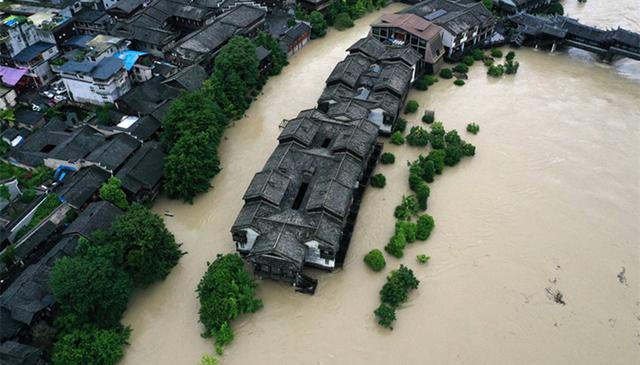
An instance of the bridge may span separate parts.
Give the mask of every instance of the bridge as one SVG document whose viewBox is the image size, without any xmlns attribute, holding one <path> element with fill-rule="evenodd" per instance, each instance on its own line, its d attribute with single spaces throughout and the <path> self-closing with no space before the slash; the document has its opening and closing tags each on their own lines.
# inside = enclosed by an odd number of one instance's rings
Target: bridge
<svg viewBox="0 0 640 365">
<path fill-rule="evenodd" d="M 615 59 L 624 57 L 640 61 L 640 34 L 620 28 L 606 30 L 582 24 L 576 19 L 563 16 L 543 17 L 524 13 L 520 13 L 506 18 L 505 23 L 510 42 L 518 46 L 549 46 L 553 50 L 560 45 L 570 46 L 588 51 L 598 55 L 604 60 L 610 62 Z"/>
</svg>

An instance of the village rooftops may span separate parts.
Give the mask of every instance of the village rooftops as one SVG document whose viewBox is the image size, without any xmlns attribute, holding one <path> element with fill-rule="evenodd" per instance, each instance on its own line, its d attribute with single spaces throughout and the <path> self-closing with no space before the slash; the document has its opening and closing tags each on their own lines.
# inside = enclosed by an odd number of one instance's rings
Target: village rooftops
<svg viewBox="0 0 640 365">
<path fill-rule="evenodd" d="M 141 144 L 136 138 L 124 133 L 119 133 L 111 137 L 107 141 L 91 152 L 86 158 L 88 161 L 97 162 L 100 166 L 109 171 L 116 171 L 133 153 Z"/>
<path fill-rule="evenodd" d="M 439 35 L 442 29 L 441 27 L 415 14 L 384 14 L 378 21 L 371 25 L 373 27 L 388 27 L 399 28 L 420 38 L 429 41 Z"/>
<path fill-rule="evenodd" d="M 202 61 L 205 57 L 210 57 L 214 54 L 236 34 L 240 34 L 263 22 L 267 12 L 261 8 L 243 4 L 239 5 L 220 16 L 212 23 L 184 37 L 175 47 L 173 51 L 176 56 L 183 60 L 187 60 L 193 63 Z"/>
<path fill-rule="evenodd" d="M 49 276 L 54 263 L 57 259 L 74 254 L 79 236 L 88 240 L 95 231 L 108 229 L 122 211 L 109 202 L 101 201 L 89 205 L 62 234 L 60 241 L 36 263 L 27 267 L 6 290 L 0 297 L 0 314 L 3 318 L 2 323 L 13 324 L 8 332 L 16 332 L 20 327 L 31 324 L 37 314 L 43 310 L 52 306 L 55 302 L 55 298 L 51 292 L 49 281 Z M 11 337 L 12 333 L 7 333 L 2 329 L 3 336 Z"/>
<path fill-rule="evenodd" d="M 454 37 L 476 27 L 481 29 L 493 25 L 495 19 L 490 11 L 485 8 L 482 2 L 477 2 L 449 0 L 425 0 L 400 12 L 403 13 L 412 13 L 421 17 L 442 27 L 454 36 Z"/>
<path fill-rule="evenodd" d="M 44 365 L 48 364 L 42 359 L 42 350 L 38 348 L 20 343 L 15 341 L 7 341 L 0 344 L 0 365 Z"/>
</svg>

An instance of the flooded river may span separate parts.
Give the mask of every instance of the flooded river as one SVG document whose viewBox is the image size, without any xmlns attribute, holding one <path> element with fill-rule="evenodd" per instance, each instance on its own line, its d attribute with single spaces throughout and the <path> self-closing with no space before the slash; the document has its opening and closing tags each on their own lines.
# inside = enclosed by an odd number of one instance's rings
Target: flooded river
<svg viewBox="0 0 640 365">
<path fill-rule="evenodd" d="M 523 49 L 516 52 L 521 65 L 517 76 L 488 80 L 483 65 L 472 66 L 467 84 L 461 88 L 444 79 L 426 92 L 413 92 L 410 98 L 420 101 L 420 113 L 407 119 L 414 125 L 425 107 L 436 110 L 436 118 L 477 146 L 477 155 L 448 170 L 432 184 L 428 212 L 436 219 L 436 228 L 428 242 L 410 245 L 403 260 L 388 258 L 388 270 L 403 264 L 412 267 L 422 283 L 400 310 L 393 332 L 376 325 L 373 315 L 385 274 L 374 274 L 363 265 L 362 256 L 372 248 L 382 248 L 394 229 L 393 209 L 408 190 L 406 161 L 425 151 L 407 146 L 384 146 L 396 155 L 396 164 L 376 168 L 387 176 L 387 186 L 383 190 L 367 189 L 343 270 L 329 274 L 312 273 L 320 280 L 316 296 L 297 294 L 290 287 L 268 281 L 260 282 L 259 293 L 266 307 L 235 322 L 236 336 L 220 361 L 225 365 L 280 364 L 284 365 L 339 364 L 636 364 L 640 356 L 639 242 L 640 238 L 640 70 L 638 62 L 619 62 L 612 65 L 597 64 L 590 55 L 577 51 L 554 53 Z M 379 13 L 368 16 L 347 32 L 330 31 L 325 39 L 312 42 L 293 58 L 282 74 L 270 80 L 245 117 L 228 130 L 220 151 L 223 170 L 213 181 L 214 188 L 190 205 L 160 198 L 154 208 L 159 214 L 168 209 L 175 215 L 164 219 L 187 253 L 166 280 L 138 294 L 130 304 L 124 322 L 134 329 L 123 365 L 196 365 L 203 353 L 213 353 L 213 341 L 201 339 L 195 290 L 207 264 L 218 253 L 234 251 L 229 230 L 242 205 L 242 196 L 256 170 L 260 170 L 275 145 L 281 119 L 294 117 L 300 110 L 313 107 L 333 66 L 346 55 L 344 50 L 366 32 Z M 615 1 L 590 0 L 583 6 L 572 0 L 564 2 L 569 13 L 592 25 L 620 25 L 640 32 L 640 3 L 636 0 Z M 477 137 L 463 131 L 471 120 L 482 127 Z M 433 258 L 426 266 L 417 265 L 414 256 L 425 252 Z M 566 305 L 554 303 L 549 293 L 561 292 Z M 395 12 L 402 6 L 394 4 L 382 11 Z"/>
</svg>

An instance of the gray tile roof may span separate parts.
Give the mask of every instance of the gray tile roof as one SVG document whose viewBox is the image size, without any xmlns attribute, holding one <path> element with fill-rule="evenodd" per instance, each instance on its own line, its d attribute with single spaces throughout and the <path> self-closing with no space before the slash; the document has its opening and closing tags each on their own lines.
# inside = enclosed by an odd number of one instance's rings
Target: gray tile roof
<svg viewBox="0 0 640 365">
<path fill-rule="evenodd" d="M 121 180 L 123 189 L 128 192 L 135 195 L 141 190 L 145 189 L 149 190 L 156 186 L 161 180 L 163 176 L 164 160 L 164 154 L 160 146 L 157 142 L 148 142 L 143 144 L 140 148 L 125 164 L 118 172 L 116 176 Z"/>
<path fill-rule="evenodd" d="M 133 153 L 140 145 L 141 143 L 133 137 L 124 133 L 119 133 L 111 137 L 87 156 L 86 160 L 99 163 L 102 167 L 108 170 L 113 171 L 117 170 Z"/>
<path fill-rule="evenodd" d="M 61 199 L 74 208 L 78 209 L 84 205 L 98 191 L 101 186 L 110 176 L 108 172 L 96 166 L 93 165 L 85 167 L 76 172 L 72 175 L 65 178 L 61 187 L 57 192 Z"/>
<path fill-rule="evenodd" d="M 42 365 L 46 363 L 41 358 L 42 350 L 38 348 L 13 341 L 6 341 L 0 345 L 0 365 Z"/>
<path fill-rule="evenodd" d="M 426 0 L 401 11 L 401 13 L 413 13 L 433 22 L 448 31 L 454 36 L 465 32 L 477 26 L 483 28 L 491 25 L 496 21 L 491 12 L 485 8 L 482 2 L 476 2 L 449 0 Z"/>
<path fill-rule="evenodd" d="M 340 241 L 355 191 L 358 186 L 375 145 L 378 129 L 374 124 L 364 119 L 344 121 L 336 120 L 315 109 L 300 112 L 298 117 L 288 122 L 279 138 L 279 143 L 265 164 L 262 171 L 256 174 L 250 184 L 244 197 L 245 203 L 232 228 L 234 237 L 249 226 L 259 234 L 252 249 L 247 254 L 247 258 L 255 264 L 263 262 L 264 255 L 274 255 L 282 257 L 299 271 L 304 266 L 307 249 L 306 242 L 318 240 L 335 255 L 340 247 Z"/>
<path fill-rule="evenodd" d="M 56 145 L 47 156 L 57 159 L 70 161 L 83 159 L 104 143 L 105 139 L 104 135 L 95 129 L 87 125 L 86 125 L 76 129 L 66 138 L 61 143 Z"/>
<path fill-rule="evenodd" d="M 72 235 L 76 234 L 88 239 L 89 239 L 94 232 L 98 230 L 107 230 L 119 215 L 123 213 L 121 209 L 118 208 L 109 202 L 103 201 L 98 201 L 88 205 L 67 228 L 63 231 L 63 235 Z"/>
</svg>

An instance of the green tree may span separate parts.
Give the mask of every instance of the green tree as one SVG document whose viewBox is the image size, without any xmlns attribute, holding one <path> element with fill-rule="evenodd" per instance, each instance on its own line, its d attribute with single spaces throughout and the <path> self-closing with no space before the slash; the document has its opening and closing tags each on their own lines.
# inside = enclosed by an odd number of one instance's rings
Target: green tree
<svg viewBox="0 0 640 365">
<path fill-rule="evenodd" d="M 377 249 L 374 249 L 367 253 L 364 258 L 364 261 L 369 268 L 376 272 L 381 271 L 385 267 L 386 263 L 383 255 L 381 251 Z"/>
<path fill-rule="evenodd" d="M 466 127 L 467 132 L 474 134 L 474 135 L 478 133 L 480 129 L 479 125 L 475 123 L 469 123 Z"/>
<path fill-rule="evenodd" d="M 395 145 L 400 145 L 404 144 L 405 141 L 403 136 L 401 132 L 399 131 L 397 131 L 393 133 L 390 138 L 390 143 L 394 144 Z"/>
<path fill-rule="evenodd" d="M 144 206 L 137 204 L 133 204 L 126 213 L 118 217 L 110 229 L 110 234 L 107 239 L 111 242 L 104 242 L 105 245 L 116 245 L 123 254 L 122 265 L 131 278 L 135 286 L 144 287 L 156 281 L 164 279 L 178 262 L 183 254 L 172 233 L 168 230 L 159 216 Z"/>
<path fill-rule="evenodd" d="M 118 363 L 124 355 L 124 351 L 123 347 L 128 344 L 130 329 L 119 327 L 108 329 L 102 329 L 91 326 L 74 330 L 62 336 L 55 345 L 52 359 L 53 365 L 114 365 Z"/>
<path fill-rule="evenodd" d="M 345 29 L 350 28 L 354 26 L 354 23 L 349 13 L 339 13 L 335 18 L 334 23 L 334 27 L 339 30 L 341 31 Z"/>
<path fill-rule="evenodd" d="M 11 244 L 10 243 L 4 250 L 0 256 L 0 262 L 2 262 L 5 266 L 9 267 L 13 265 L 16 261 L 16 250 L 15 245 Z"/>
<path fill-rule="evenodd" d="M 421 127 L 419 126 L 415 126 L 411 128 L 409 135 L 407 135 L 406 140 L 409 145 L 414 146 L 423 147 L 427 145 L 429 141 L 429 132 Z"/>
<path fill-rule="evenodd" d="M 199 91 L 198 92 L 184 93 L 177 97 L 171 104 L 167 115 L 162 123 L 162 140 L 169 150 L 184 134 L 202 131 L 215 131 L 212 135 L 220 138 L 228 122 L 227 118 L 218 104 L 214 102 L 210 95 Z"/>
<path fill-rule="evenodd" d="M 421 264 L 426 264 L 429 260 L 430 258 L 431 257 L 424 254 L 420 254 L 416 256 L 417 261 Z"/>
<path fill-rule="evenodd" d="M 10 125 L 11 125 L 15 122 L 16 118 L 15 117 L 15 113 L 14 109 L 0 109 L 0 122 L 6 123 Z"/>
<path fill-rule="evenodd" d="M 419 106 L 418 102 L 414 100 L 409 100 L 406 105 L 404 110 L 405 114 L 408 113 L 414 113 L 418 110 Z"/>
<path fill-rule="evenodd" d="M 393 329 L 392 324 L 396 319 L 395 307 L 385 303 L 381 303 L 379 307 L 374 311 L 375 316 L 377 317 L 378 323 L 382 326 L 386 328 Z"/>
<path fill-rule="evenodd" d="M 223 326 L 228 326 L 231 332 L 230 322 L 243 313 L 255 312 L 262 307 L 262 301 L 255 296 L 256 282 L 245 269 L 242 259 L 236 254 L 219 255 L 214 262 L 209 264 L 206 272 L 198 285 L 197 290 L 200 306 L 199 314 L 200 322 L 205 326 L 204 337 L 218 337 Z"/>
<path fill-rule="evenodd" d="M 444 79 L 451 79 L 453 76 L 452 70 L 448 68 L 442 68 L 439 73 L 439 76 Z"/>
<path fill-rule="evenodd" d="M 393 132 L 398 132 L 396 131 L 403 132 L 406 130 L 407 123 L 407 120 L 403 118 L 398 117 L 393 127 Z"/>
<path fill-rule="evenodd" d="M 417 239 L 423 241 L 428 239 L 432 231 L 435 226 L 434 218 L 428 214 L 423 214 L 418 217 L 417 224 L 417 230 L 416 235 Z"/>
<path fill-rule="evenodd" d="M 215 135 L 215 131 L 210 130 L 199 132 L 190 132 L 181 137 L 173 147 L 165 158 L 164 173 L 164 190 L 171 199 L 181 199 L 187 202 L 191 203 L 197 194 L 205 192 L 210 188 L 210 181 L 220 170 L 217 149 L 218 144 Z"/>
<path fill-rule="evenodd" d="M 311 38 L 314 39 L 324 37 L 326 34 L 327 27 L 327 23 L 324 17 L 321 12 L 316 11 L 312 11 L 309 16 L 309 21 L 312 27 L 311 34 Z"/>
<path fill-rule="evenodd" d="M 395 161 L 395 156 L 394 154 L 389 152 L 386 152 L 382 154 L 380 160 L 382 164 L 393 164 Z"/>
<path fill-rule="evenodd" d="M 493 0 L 482 0 L 482 2 L 486 9 L 490 11 L 493 9 Z"/>
<path fill-rule="evenodd" d="M 127 209 L 129 204 L 125 192 L 121 188 L 121 181 L 117 177 L 113 176 L 100 186 L 99 194 L 100 198 L 104 200 L 112 203 L 119 208 L 123 210 Z"/>
<path fill-rule="evenodd" d="M 78 250 L 85 253 L 74 257 L 64 257 L 56 261 L 50 276 L 50 283 L 52 291 L 63 311 L 74 314 L 81 322 L 92 322 L 101 327 L 107 327 L 117 325 L 125 309 L 133 287 L 131 280 L 125 271 L 116 265 L 115 254 L 111 248 L 102 246 L 87 247 L 86 241 L 82 243 Z"/>
<path fill-rule="evenodd" d="M 211 355 L 207 354 L 204 354 L 201 359 L 200 365 L 217 365 L 219 364 L 218 359 L 217 359 Z"/>
<path fill-rule="evenodd" d="M 379 174 L 381 173 L 371 176 L 370 181 L 370 185 L 376 188 L 383 188 L 386 184 L 386 177 L 382 174 Z"/>
</svg>

